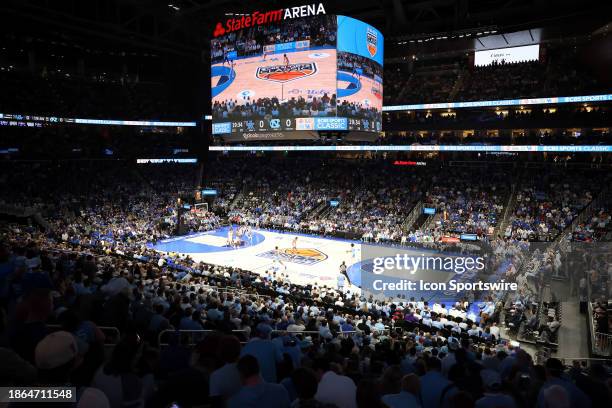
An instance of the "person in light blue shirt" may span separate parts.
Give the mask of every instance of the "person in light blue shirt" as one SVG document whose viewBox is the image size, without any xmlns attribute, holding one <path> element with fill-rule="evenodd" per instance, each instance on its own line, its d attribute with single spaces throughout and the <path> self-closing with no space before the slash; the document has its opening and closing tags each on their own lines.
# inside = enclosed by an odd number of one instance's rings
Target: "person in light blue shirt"
<svg viewBox="0 0 612 408">
<path fill-rule="evenodd" d="M 408 374 L 403 377 L 401 381 L 401 391 L 396 394 L 387 394 L 381 397 L 381 401 L 390 408 L 420 408 L 420 405 L 418 401 L 418 396 L 420 392 L 420 382 L 419 377 L 415 374 Z"/>
<path fill-rule="evenodd" d="M 258 366 L 261 371 L 261 375 L 265 381 L 273 383 L 277 382 L 276 364 L 281 362 L 283 358 L 281 348 L 274 342 L 269 339 L 271 328 L 269 325 L 260 323 L 256 328 L 257 336 L 251 339 L 242 349 L 241 356 L 250 355 L 254 356 L 258 362 Z"/>
<path fill-rule="evenodd" d="M 201 322 L 201 315 L 199 311 L 194 311 L 190 314 L 191 309 L 187 309 L 184 317 L 180 320 L 180 324 L 179 329 L 182 330 L 204 330 Z"/>
<path fill-rule="evenodd" d="M 232 397 L 228 401 L 227 408 L 288 408 L 290 404 L 288 393 L 283 385 L 265 382 L 260 374 L 260 369 L 257 358 L 251 355 L 245 355 L 237 362 L 237 368 L 241 378 L 242 386 L 240 390 Z"/>
<path fill-rule="evenodd" d="M 383 323 L 382 324 L 382 319 L 379 319 L 377 323 L 374 325 L 374 329 L 379 332 L 383 332 L 385 329 L 385 327 Z"/>
<path fill-rule="evenodd" d="M 213 321 L 218 320 L 222 320 L 223 316 L 222 307 L 215 305 L 211 305 L 213 306 L 209 308 L 208 307 L 206 312 L 208 320 Z"/>
<path fill-rule="evenodd" d="M 436 357 L 429 357 L 426 362 L 427 373 L 421 377 L 421 388 L 420 393 L 422 406 L 428 408 L 438 408 L 445 405 L 441 404 L 441 398 L 444 401 L 448 401 L 453 395 L 457 393 L 458 388 L 453 386 L 452 382 L 451 382 L 440 373 L 441 369 L 441 361 Z"/>
<path fill-rule="evenodd" d="M 319 334 L 321 338 L 330 340 L 329 339 L 333 338 L 333 336 L 329 327 L 329 325 L 327 322 L 327 320 L 323 320 L 319 328 Z"/>
</svg>

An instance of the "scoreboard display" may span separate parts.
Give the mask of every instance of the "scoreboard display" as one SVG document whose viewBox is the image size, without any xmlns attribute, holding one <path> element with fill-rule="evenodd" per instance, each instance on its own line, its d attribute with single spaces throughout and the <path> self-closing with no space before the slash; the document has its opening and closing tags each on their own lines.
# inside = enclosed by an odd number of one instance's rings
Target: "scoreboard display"
<svg viewBox="0 0 612 408">
<path fill-rule="evenodd" d="M 353 18 L 325 14 L 324 7 L 320 4 L 264 12 L 256 11 L 251 15 L 217 24 L 211 46 L 212 134 L 233 140 L 282 138 L 297 138 L 309 131 L 361 131 L 378 132 L 382 130 L 383 62 L 383 36 L 377 29 Z"/>
</svg>

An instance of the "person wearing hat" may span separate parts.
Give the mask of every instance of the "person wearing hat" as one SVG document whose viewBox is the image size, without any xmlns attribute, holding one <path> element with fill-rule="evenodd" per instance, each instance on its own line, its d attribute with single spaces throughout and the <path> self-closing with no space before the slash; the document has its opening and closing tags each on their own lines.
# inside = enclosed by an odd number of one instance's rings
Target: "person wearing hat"
<svg viewBox="0 0 612 408">
<path fill-rule="evenodd" d="M 46 386 L 54 386 L 71 387 L 71 373 L 80 365 L 81 360 L 76 339 L 71 333 L 64 331 L 57 331 L 48 335 L 37 344 L 35 351 L 35 361 L 38 372 L 39 385 Z M 103 392 L 98 389 L 90 387 L 77 388 L 77 399 L 76 408 L 110 408 L 109 400 Z M 50 406 L 57 407 L 61 407 L 61 404 L 55 403 L 50 403 Z M 45 405 L 37 402 L 36 406 L 43 406 Z"/>
<path fill-rule="evenodd" d="M 356 394 L 357 388 L 353 380 L 346 376 L 337 374 L 332 368 L 329 360 L 321 357 L 314 361 L 313 368 L 318 377 L 319 381 L 315 398 L 316 400 L 325 404 L 332 404 L 340 408 L 356 408 L 357 404 L 356 399 Z"/>
</svg>

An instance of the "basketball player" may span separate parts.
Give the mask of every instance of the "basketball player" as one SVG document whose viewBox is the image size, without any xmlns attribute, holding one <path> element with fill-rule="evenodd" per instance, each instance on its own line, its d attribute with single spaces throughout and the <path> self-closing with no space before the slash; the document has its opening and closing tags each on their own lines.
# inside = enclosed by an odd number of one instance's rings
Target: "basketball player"
<svg viewBox="0 0 612 408">
<path fill-rule="evenodd" d="M 338 291 L 344 293 L 345 277 L 343 274 L 339 274 L 337 277 L 337 287 Z"/>
<path fill-rule="evenodd" d="M 358 254 L 358 249 L 353 242 L 352 244 L 351 242 L 351 246 L 350 250 L 346 251 L 346 252 L 351 254 L 351 260 L 356 262 Z"/>
<path fill-rule="evenodd" d="M 228 230 L 228 234 L 227 245 L 228 247 L 232 247 L 233 241 L 233 227 L 230 226 Z"/>
<path fill-rule="evenodd" d="M 243 234 L 243 227 L 239 227 L 237 230 L 235 240 L 234 245 L 236 248 L 240 246 L 241 246 Z"/>
<path fill-rule="evenodd" d="M 340 266 L 339 271 L 339 275 L 338 279 L 340 282 L 340 275 L 341 276 L 345 277 L 349 285 L 351 285 L 350 279 L 347 273 L 347 266 L 345 262 L 346 261 L 343 261 Z"/>
<path fill-rule="evenodd" d="M 246 229 L 246 234 L 249 241 L 252 246 L 253 243 L 253 234 L 252 230 L 250 226 L 247 226 Z"/>
<path fill-rule="evenodd" d="M 280 258 L 280 253 L 277 245 L 275 248 L 275 253 L 274 253 L 272 270 L 275 272 L 279 270 L 282 267 L 286 268 L 282 262 Z"/>
<path fill-rule="evenodd" d="M 297 243 L 298 237 L 296 236 L 292 241 L 292 252 L 295 253 L 297 252 Z"/>
<path fill-rule="evenodd" d="M 285 70 L 288 70 L 290 62 L 289 61 L 287 54 L 285 53 L 283 56 L 283 61 L 285 66 Z"/>
</svg>

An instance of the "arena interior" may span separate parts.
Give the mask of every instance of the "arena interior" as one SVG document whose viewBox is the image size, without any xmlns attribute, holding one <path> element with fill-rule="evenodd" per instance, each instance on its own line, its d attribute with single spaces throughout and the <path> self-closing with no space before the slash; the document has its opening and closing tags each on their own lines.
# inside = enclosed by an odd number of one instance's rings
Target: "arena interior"
<svg viewBox="0 0 612 408">
<path fill-rule="evenodd" d="M 307 408 L 568 408 L 609 407 L 612 396 L 612 144 L 612 3 L 596 0 L 391 0 L 361 1 L 115 0 L 69 1 L 7 0 L 1 5 L 0 102 L 0 404 L 10 407 L 146 408 L 250 407 Z"/>
</svg>

